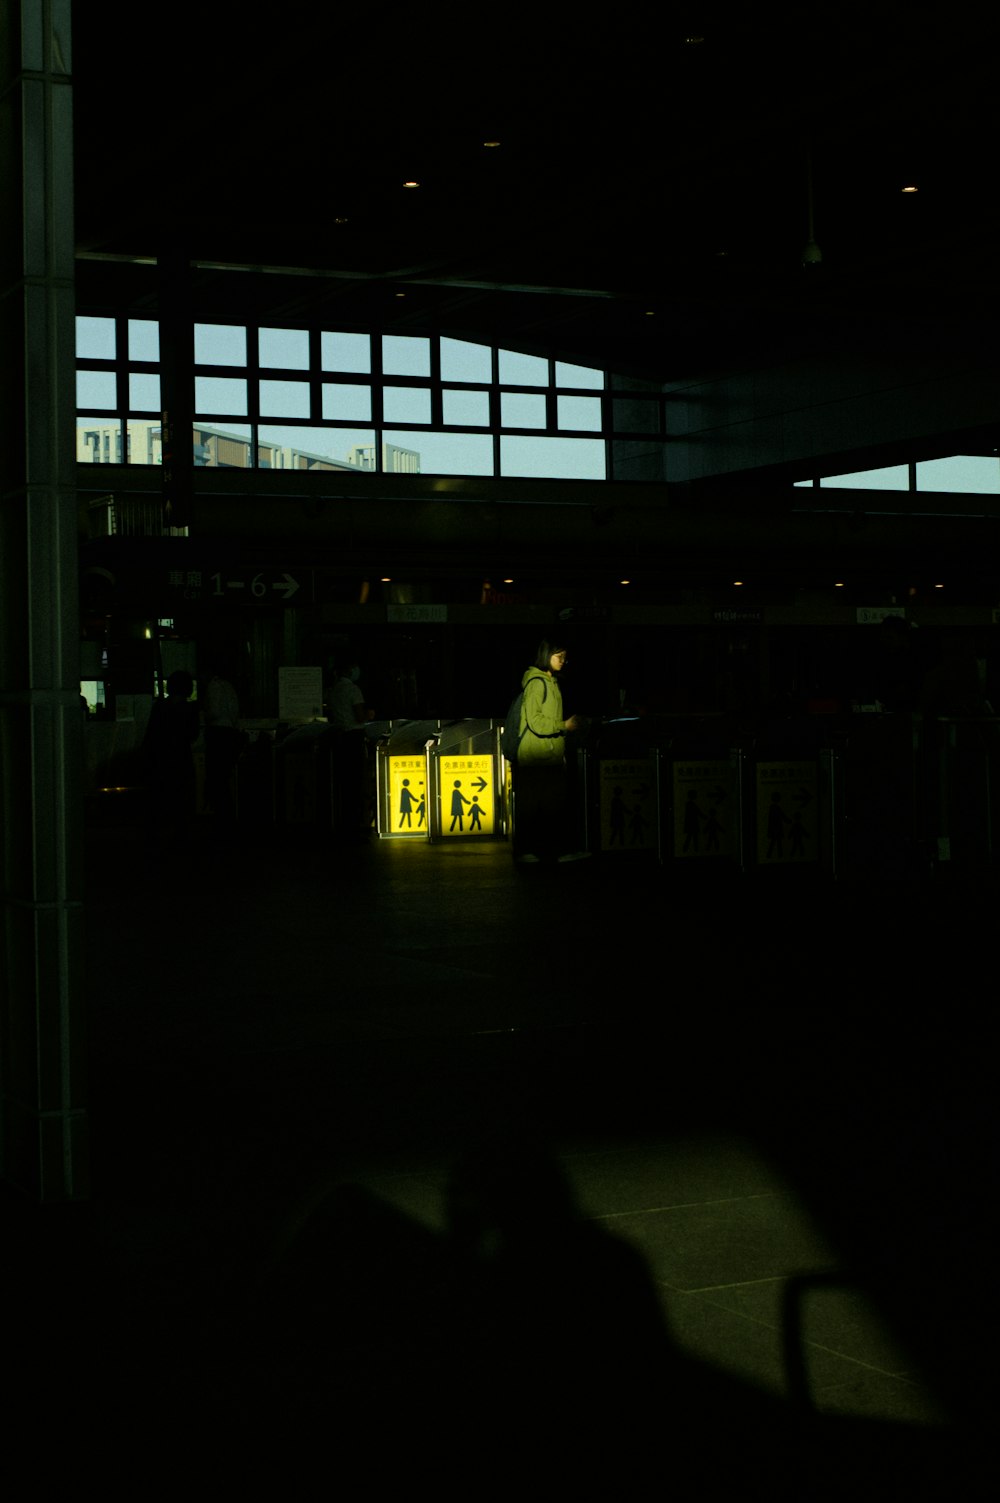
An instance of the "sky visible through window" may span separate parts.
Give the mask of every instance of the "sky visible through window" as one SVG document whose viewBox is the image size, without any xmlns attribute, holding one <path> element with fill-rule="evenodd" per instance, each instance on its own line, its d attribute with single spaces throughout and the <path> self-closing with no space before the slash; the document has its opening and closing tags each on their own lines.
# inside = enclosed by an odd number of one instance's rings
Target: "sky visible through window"
<svg viewBox="0 0 1000 1503">
<path fill-rule="evenodd" d="M 194 397 L 196 429 L 247 440 L 247 464 L 252 462 L 252 431 L 246 424 L 256 410 L 258 462 L 308 467 L 309 458 L 341 466 L 370 468 L 379 445 L 387 468 L 391 451 L 406 450 L 406 466 L 425 474 L 482 475 L 501 475 L 605 480 L 607 467 L 601 394 L 607 383 L 601 370 L 461 339 L 324 330 L 313 336 L 305 329 L 198 323 L 194 326 Z M 77 321 L 78 457 L 108 457 L 107 434 L 127 417 L 131 463 L 158 463 L 157 443 L 133 444 L 131 434 L 154 423 L 162 402 L 158 367 L 160 331 L 155 320 L 127 320 L 124 353 L 117 348 L 117 326 L 112 318 L 81 316 Z M 201 463 L 234 463 L 231 445 L 225 461 L 210 456 Z M 116 369 L 88 367 L 88 362 L 115 362 Z M 202 452 L 213 456 L 223 449 L 202 443 Z"/>
</svg>

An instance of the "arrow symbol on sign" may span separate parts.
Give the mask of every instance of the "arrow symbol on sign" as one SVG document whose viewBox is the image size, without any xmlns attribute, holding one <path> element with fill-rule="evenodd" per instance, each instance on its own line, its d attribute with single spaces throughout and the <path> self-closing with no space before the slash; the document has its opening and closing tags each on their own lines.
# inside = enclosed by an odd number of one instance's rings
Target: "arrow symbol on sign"
<svg viewBox="0 0 1000 1503">
<path fill-rule="evenodd" d="M 487 787 L 487 781 L 481 775 L 478 780 L 473 780 L 471 786 L 482 791 Z"/>
<path fill-rule="evenodd" d="M 800 788 L 798 792 L 793 797 L 793 801 L 799 804 L 800 808 L 804 809 L 812 800 L 812 795 L 804 788 Z"/>
<path fill-rule="evenodd" d="M 272 583 L 272 590 L 284 591 L 284 598 L 286 601 L 299 589 L 299 582 L 292 577 L 286 571 L 283 580 Z"/>
<path fill-rule="evenodd" d="M 726 789 L 718 785 L 709 795 L 710 798 L 717 802 L 723 800 L 726 796 Z"/>
</svg>

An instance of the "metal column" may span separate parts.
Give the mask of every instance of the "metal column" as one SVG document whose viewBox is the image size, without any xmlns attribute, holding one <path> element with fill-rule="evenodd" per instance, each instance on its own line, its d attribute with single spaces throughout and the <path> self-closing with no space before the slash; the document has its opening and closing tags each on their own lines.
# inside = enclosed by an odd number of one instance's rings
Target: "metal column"
<svg viewBox="0 0 1000 1503">
<path fill-rule="evenodd" d="M 65 1201 L 88 1193 L 88 1143 L 83 1081 L 82 716 L 80 705 L 74 426 L 74 257 L 70 0 L 7 0 L 0 55 L 0 343 L 4 351 L 0 380 L 0 882 L 0 1175 L 37 1201 Z"/>
</svg>

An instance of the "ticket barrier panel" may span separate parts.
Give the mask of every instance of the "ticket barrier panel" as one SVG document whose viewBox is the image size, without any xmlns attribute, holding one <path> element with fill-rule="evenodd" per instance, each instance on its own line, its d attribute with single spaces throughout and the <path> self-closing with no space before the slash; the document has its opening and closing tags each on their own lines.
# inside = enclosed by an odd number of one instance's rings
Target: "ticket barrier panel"
<svg viewBox="0 0 1000 1503">
<path fill-rule="evenodd" d="M 492 721 L 470 719 L 443 727 L 428 757 L 430 783 L 431 839 L 445 841 L 460 839 L 467 841 L 504 839 L 507 829 L 505 785 L 506 766 L 500 750 L 501 727 Z"/>
<path fill-rule="evenodd" d="M 660 797 L 666 816 L 662 822 L 661 860 L 677 869 L 702 872 L 744 871 L 746 862 L 746 835 L 744 775 L 744 753 L 742 748 L 696 744 L 686 751 L 676 745 L 662 751 L 657 758 Z"/>
<path fill-rule="evenodd" d="M 441 728 L 439 721 L 422 720 L 394 724 L 379 741 L 376 750 L 376 829 L 380 839 L 392 838 L 428 841 L 430 835 L 429 814 L 429 792 L 430 788 L 429 755 Z"/>
<path fill-rule="evenodd" d="M 803 874 L 810 870 L 836 876 L 840 870 L 842 823 L 840 789 L 843 780 L 839 754 L 830 747 L 821 747 L 810 755 L 783 757 L 778 749 L 770 756 L 756 755 L 751 763 L 746 800 L 749 834 L 746 844 L 749 863 L 759 870 L 794 870 Z"/>
</svg>

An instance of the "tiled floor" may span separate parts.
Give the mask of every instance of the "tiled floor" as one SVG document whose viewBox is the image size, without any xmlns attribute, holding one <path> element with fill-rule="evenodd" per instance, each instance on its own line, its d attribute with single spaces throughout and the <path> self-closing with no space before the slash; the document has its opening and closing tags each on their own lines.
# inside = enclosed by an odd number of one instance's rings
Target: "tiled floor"
<svg viewBox="0 0 1000 1503">
<path fill-rule="evenodd" d="M 882 1424 L 893 1438 L 978 1433 L 991 1401 L 977 1360 L 994 1332 L 985 1209 L 995 1144 L 982 1024 L 968 1025 L 964 998 L 942 991 L 960 919 L 968 951 L 988 943 L 989 894 L 835 889 L 818 882 L 761 885 L 681 879 L 653 865 L 603 859 L 547 871 L 515 869 L 501 844 L 437 847 L 391 841 L 345 850 L 306 841 L 217 849 L 203 832 L 175 871 L 150 878 L 129 827 L 90 831 L 88 924 L 95 1194 L 89 1206 L 68 1209 L 74 1248 L 125 1328 L 136 1321 L 165 1337 L 173 1323 L 218 1337 L 212 1364 L 189 1357 L 184 1380 L 223 1411 L 263 1358 L 228 1353 L 233 1329 L 259 1318 L 261 1289 L 314 1277 L 297 1259 L 325 1227 L 332 1263 L 359 1292 L 333 1311 L 379 1310 L 341 1346 L 369 1377 L 412 1362 L 418 1308 L 451 1309 L 450 1279 L 461 1205 L 475 1206 L 486 1269 L 516 1221 L 521 1252 L 534 1235 L 540 1268 L 555 1245 L 544 1225 L 554 1198 L 563 1208 L 564 1246 L 602 1248 L 626 1282 L 648 1280 L 667 1347 L 692 1373 L 714 1375 L 727 1386 L 707 1407 L 770 1403 L 759 1430 L 787 1411 Z M 325 1388 L 305 1334 L 298 1364 L 286 1350 L 264 1379 L 323 1406 Z M 526 1182 L 480 1197 L 479 1164 L 515 1142 Z M 564 1257 L 582 1332 L 608 1295 Z M 615 1262 L 621 1245 L 639 1257 Z"/>
</svg>

